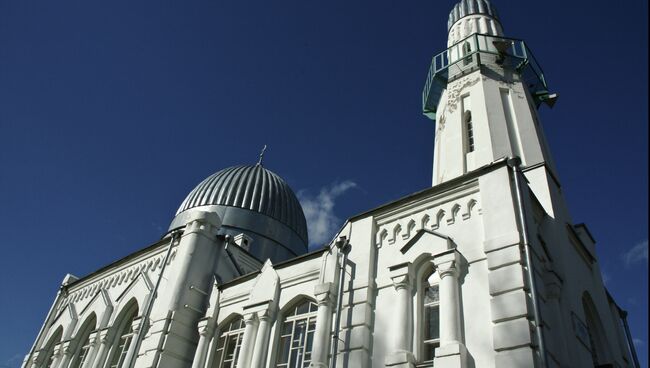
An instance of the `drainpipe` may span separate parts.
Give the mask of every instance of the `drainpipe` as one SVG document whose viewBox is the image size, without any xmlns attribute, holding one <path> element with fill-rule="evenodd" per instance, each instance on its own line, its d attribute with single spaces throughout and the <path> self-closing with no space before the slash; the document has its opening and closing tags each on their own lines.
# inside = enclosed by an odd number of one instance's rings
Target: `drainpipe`
<svg viewBox="0 0 650 368">
<path fill-rule="evenodd" d="M 627 312 L 619 308 L 619 315 L 623 322 L 627 340 L 630 351 L 636 368 L 640 368 L 640 364 L 637 355 L 636 351 L 627 320 Z"/>
<path fill-rule="evenodd" d="M 180 233 L 180 230 L 174 230 L 171 235 L 171 239 L 157 280 L 151 295 L 148 301 L 142 317 L 141 323 L 144 323 L 136 337 L 134 343 L 134 353 L 129 362 L 129 368 L 133 367 L 137 358 L 138 351 L 144 336 L 146 333 L 145 329 L 148 328 L 148 322 L 153 306 L 162 278 L 164 272 L 168 263 L 171 252 L 175 241 Z"/>
<path fill-rule="evenodd" d="M 342 300 L 344 288 L 344 279 L 348 253 L 350 246 L 348 239 L 343 235 L 335 244 L 336 246 L 343 255 L 339 276 L 336 310 L 336 317 L 334 330 L 334 334 L 332 338 L 330 368 L 336 368 L 337 349 L 339 338 L 340 322 L 340 318 L 342 306 Z"/>
<path fill-rule="evenodd" d="M 524 246 L 528 279 L 530 288 L 533 307 L 533 315 L 535 323 L 535 330 L 538 342 L 538 348 L 542 367 L 548 367 L 543 332 L 543 326 L 540 317 L 540 310 L 533 268 L 533 261 L 528 236 L 528 231 L 526 221 L 523 197 L 520 183 L 521 165 L 521 161 L 519 157 L 515 157 L 508 160 L 508 165 L 512 168 L 513 172 L 515 186 L 518 211 L 520 225 Z"/>
</svg>

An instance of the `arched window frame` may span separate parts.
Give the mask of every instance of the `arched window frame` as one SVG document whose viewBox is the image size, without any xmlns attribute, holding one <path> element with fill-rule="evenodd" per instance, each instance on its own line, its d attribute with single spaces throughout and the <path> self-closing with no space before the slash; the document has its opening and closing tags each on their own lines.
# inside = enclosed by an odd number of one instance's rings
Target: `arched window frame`
<svg viewBox="0 0 650 368">
<path fill-rule="evenodd" d="M 418 365 L 427 366 L 431 366 L 433 362 L 434 354 L 427 356 L 427 345 L 434 345 L 438 348 L 440 343 L 439 334 L 439 330 L 437 337 L 432 339 L 426 337 L 427 316 L 425 312 L 427 308 L 435 308 L 439 314 L 440 299 L 435 302 L 427 302 L 426 291 L 429 287 L 437 288 L 439 284 L 440 280 L 439 276 L 430 260 L 418 264 L 414 262 L 415 278 L 416 284 L 414 306 L 414 328 L 414 352 Z M 438 319 L 438 329 L 439 327 L 439 317 Z"/>
<path fill-rule="evenodd" d="M 471 64 L 473 60 L 473 56 L 471 55 L 472 51 L 472 46 L 470 42 L 469 41 L 465 41 L 462 45 L 462 54 L 464 58 L 463 63 L 464 66 L 467 66 Z"/>
<path fill-rule="evenodd" d="M 281 311 L 275 327 L 276 331 L 274 342 L 275 347 L 272 359 L 273 363 L 270 367 L 283 368 L 295 368 L 308 366 L 311 361 L 311 353 L 313 346 L 313 338 L 316 326 L 317 311 L 318 307 L 315 301 L 307 297 L 302 297 L 291 303 Z M 304 325 L 304 334 L 300 337 L 301 331 L 297 330 Z M 283 361 L 285 356 L 282 352 L 286 352 L 286 361 Z M 297 351 L 294 358 L 293 351 Z M 288 341 L 288 345 L 284 344 Z"/>
<path fill-rule="evenodd" d="M 214 337 L 214 349 L 212 361 L 209 367 L 216 368 L 232 368 L 236 367 L 239 358 L 239 354 L 244 333 L 245 325 L 243 317 L 237 314 L 227 319 L 219 325 L 219 326 Z M 226 350 L 226 346 L 234 341 L 234 345 L 231 358 L 222 353 Z"/>
<path fill-rule="evenodd" d="M 59 342 L 60 344 L 63 334 L 63 329 L 60 325 L 52 335 L 49 341 L 43 346 L 45 346 L 38 355 L 44 354 L 42 358 L 39 358 L 41 361 L 40 367 L 47 368 L 52 368 L 52 365 L 55 359 L 54 353 L 55 347 Z"/>
<path fill-rule="evenodd" d="M 463 112 L 463 121 L 466 141 L 467 153 L 474 152 L 475 148 L 474 133 L 473 125 L 472 116 L 471 110 L 468 109 Z"/>
<path fill-rule="evenodd" d="M 77 346 L 70 365 L 69 364 L 69 368 L 82 368 L 84 364 L 86 359 L 88 358 L 88 354 L 91 348 L 90 340 L 90 336 L 92 332 L 96 329 L 97 323 L 97 319 L 95 314 L 93 313 L 87 319 L 77 333 L 77 335 L 75 338 L 77 341 Z"/>
<path fill-rule="evenodd" d="M 600 315 L 589 293 L 584 291 L 582 298 L 582 303 L 585 320 L 590 346 L 590 351 L 594 365 L 597 366 L 608 363 L 610 358 L 610 353 L 608 349 L 609 345 L 602 322 Z"/>
<path fill-rule="evenodd" d="M 133 329 L 133 322 L 138 313 L 138 305 L 136 301 L 132 299 L 125 307 L 116 321 L 120 321 L 116 325 L 115 332 L 107 360 L 108 364 L 105 368 L 121 368 L 129 348 L 133 341 L 134 334 Z"/>
</svg>

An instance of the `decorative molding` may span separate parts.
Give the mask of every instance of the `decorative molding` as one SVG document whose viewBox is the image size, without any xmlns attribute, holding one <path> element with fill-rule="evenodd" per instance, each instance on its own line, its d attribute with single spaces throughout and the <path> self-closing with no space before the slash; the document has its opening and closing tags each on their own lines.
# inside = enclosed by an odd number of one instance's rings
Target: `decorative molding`
<svg viewBox="0 0 650 368">
<path fill-rule="evenodd" d="M 449 111 L 449 113 L 453 113 L 456 109 L 461 97 L 465 89 L 475 85 L 482 79 L 479 75 L 470 75 L 463 77 L 452 82 L 448 84 L 447 89 L 447 104 Z"/>
<path fill-rule="evenodd" d="M 166 253 L 162 248 L 159 253 L 115 272 L 110 273 L 99 279 L 81 288 L 70 293 L 62 302 L 59 307 L 59 312 L 67 305 L 71 303 L 77 303 L 84 300 L 89 297 L 94 298 L 100 290 L 107 290 L 122 285 L 122 283 L 134 280 L 141 273 L 154 272 L 162 267 Z M 176 248 L 174 248 L 171 253 L 168 261 L 168 265 L 172 262 L 176 254 Z"/>
<path fill-rule="evenodd" d="M 406 230 L 404 234 L 402 234 L 402 239 L 405 240 L 409 238 L 412 234 L 416 226 L 416 223 L 414 219 L 410 219 L 407 225 Z"/>
<path fill-rule="evenodd" d="M 442 279 L 447 276 L 459 277 L 461 269 L 460 271 L 461 260 L 460 253 L 455 249 L 451 249 L 443 252 L 433 256 L 433 262 L 435 266 L 436 270 L 440 277 Z"/>
<path fill-rule="evenodd" d="M 391 246 L 399 241 L 407 241 L 414 236 L 417 232 L 416 230 L 436 230 L 440 229 L 444 226 L 450 226 L 463 221 L 468 220 L 473 216 L 481 214 L 477 197 L 473 193 L 469 193 L 470 197 L 466 196 L 434 206 L 422 209 L 418 212 L 414 212 L 386 223 L 379 223 L 375 239 L 376 248 L 380 248 L 386 243 Z"/>
<path fill-rule="evenodd" d="M 402 230 L 402 228 L 400 224 L 398 223 L 396 223 L 393 228 L 392 233 L 392 237 L 388 240 L 388 244 L 394 244 L 397 239 L 398 236 Z"/>
<path fill-rule="evenodd" d="M 457 216 L 460 211 L 461 207 L 458 203 L 457 203 L 453 205 L 450 212 L 450 218 L 447 219 L 447 224 L 450 225 L 454 224 L 455 221 Z"/>
<path fill-rule="evenodd" d="M 320 269 L 315 269 L 304 273 L 293 276 L 289 278 L 281 279 L 280 282 L 280 287 L 283 288 L 289 287 L 294 285 L 311 281 L 318 279 L 320 274 Z"/>
</svg>

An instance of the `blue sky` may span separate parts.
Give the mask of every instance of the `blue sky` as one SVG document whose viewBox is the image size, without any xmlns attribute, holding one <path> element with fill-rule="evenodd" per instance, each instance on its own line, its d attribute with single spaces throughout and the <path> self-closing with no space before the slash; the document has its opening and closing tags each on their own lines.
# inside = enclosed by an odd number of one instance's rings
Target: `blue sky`
<svg viewBox="0 0 650 368">
<path fill-rule="evenodd" d="M 182 2 L 158 1 L 23 1 L 0 1 L 0 217 L 0 327 L 0 367 L 18 367 L 30 347 L 65 273 L 81 276 L 158 240 L 185 195 L 202 179 L 221 168 L 255 162 L 261 146 L 268 144 L 265 166 L 282 176 L 309 206 L 322 238 L 345 218 L 430 185 L 434 125 L 421 114 L 420 95 L 430 58 L 446 46 L 446 22 L 453 0 L 321 2 L 294 1 Z M 550 88 L 561 95 L 554 109 L 542 108 L 541 117 L 575 223 L 586 222 L 594 236 L 607 286 L 622 307 L 630 312 L 629 320 L 643 366 L 647 364 L 648 264 L 647 260 L 648 180 L 648 1 L 560 1 L 530 2 L 494 0 L 507 35 L 526 40 L 544 69 Z"/>
</svg>

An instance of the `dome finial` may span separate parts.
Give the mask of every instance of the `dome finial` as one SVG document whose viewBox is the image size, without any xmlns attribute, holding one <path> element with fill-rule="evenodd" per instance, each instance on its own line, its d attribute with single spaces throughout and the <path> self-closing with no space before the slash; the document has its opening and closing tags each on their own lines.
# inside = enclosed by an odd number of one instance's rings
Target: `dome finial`
<svg viewBox="0 0 650 368">
<path fill-rule="evenodd" d="M 264 154 L 267 147 L 267 145 L 265 144 L 262 149 L 260 154 L 259 157 L 257 164 L 261 166 L 262 164 Z"/>
</svg>

